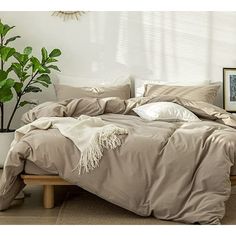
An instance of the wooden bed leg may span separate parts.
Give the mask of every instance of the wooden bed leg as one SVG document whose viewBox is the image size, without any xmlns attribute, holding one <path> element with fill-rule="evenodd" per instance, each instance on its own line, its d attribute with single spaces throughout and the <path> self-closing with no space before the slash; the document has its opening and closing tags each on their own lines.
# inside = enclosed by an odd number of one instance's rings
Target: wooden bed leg
<svg viewBox="0 0 236 236">
<path fill-rule="evenodd" d="M 54 185 L 44 185 L 43 199 L 44 207 L 44 208 L 49 209 L 50 209 L 54 207 Z"/>
</svg>

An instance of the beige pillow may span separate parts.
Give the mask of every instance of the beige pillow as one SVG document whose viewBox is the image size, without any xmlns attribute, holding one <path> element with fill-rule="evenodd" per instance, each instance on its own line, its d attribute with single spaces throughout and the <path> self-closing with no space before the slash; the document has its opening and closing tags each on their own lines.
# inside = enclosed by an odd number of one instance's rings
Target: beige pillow
<svg viewBox="0 0 236 236">
<path fill-rule="evenodd" d="M 191 81 L 184 80 L 178 81 L 173 81 L 175 80 L 170 81 L 156 80 L 139 79 L 135 79 L 135 97 L 142 97 L 144 94 L 145 84 L 152 84 L 174 86 L 198 86 L 209 85 L 210 83 L 210 81 L 209 80 Z"/>
<path fill-rule="evenodd" d="M 217 93 L 220 87 L 220 85 L 214 85 L 194 86 L 178 86 L 164 85 L 150 84 L 146 84 L 145 86 L 144 97 L 151 96 L 163 95 L 167 95 L 185 98 L 187 99 L 206 102 L 213 104 L 214 100 L 216 99 Z"/>
<path fill-rule="evenodd" d="M 58 100 L 63 100 L 73 98 L 81 98 L 86 97 L 97 98 L 114 97 L 118 97 L 125 100 L 130 98 L 130 84 L 118 86 L 102 87 L 74 87 L 66 85 L 59 84 L 55 84 L 54 87 L 55 87 L 56 95 Z"/>
</svg>

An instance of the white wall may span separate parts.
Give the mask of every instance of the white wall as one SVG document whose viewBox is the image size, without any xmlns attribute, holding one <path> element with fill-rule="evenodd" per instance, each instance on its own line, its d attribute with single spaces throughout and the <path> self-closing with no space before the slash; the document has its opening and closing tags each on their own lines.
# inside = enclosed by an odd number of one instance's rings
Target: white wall
<svg viewBox="0 0 236 236">
<path fill-rule="evenodd" d="M 29 45 L 33 47 L 35 53 L 39 53 L 42 46 L 51 49 L 56 47 L 61 49 L 63 53 L 60 59 L 59 65 L 63 75 L 76 75 L 85 79 L 96 78 L 98 82 L 102 77 L 108 79 L 124 74 L 131 74 L 137 78 L 176 81 L 188 80 L 193 81 L 210 80 L 214 82 L 222 80 L 222 67 L 236 67 L 236 12 L 88 12 L 77 21 L 65 21 L 57 16 L 52 16 L 52 12 L 0 12 L 0 19 L 10 25 L 16 25 L 14 32 L 22 36 L 14 45 L 20 50 Z M 40 102 L 54 98 L 52 88 L 40 95 Z M 15 121 L 15 126 L 19 125 L 20 111 Z"/>
</svg>

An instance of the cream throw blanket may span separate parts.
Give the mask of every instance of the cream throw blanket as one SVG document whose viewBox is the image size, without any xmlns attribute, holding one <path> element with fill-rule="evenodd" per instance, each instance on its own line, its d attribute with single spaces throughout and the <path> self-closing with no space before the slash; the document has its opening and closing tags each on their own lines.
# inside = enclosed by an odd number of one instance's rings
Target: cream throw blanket
<svg viewBox="0 0 236 236">
<path fill-rule="evenodd" d="M 66 117 L 61 118 L 59 117 L 43 117 L 38 119 L 33 122 L 26 125 L 16 130 L 14 140 L 11 145 L 12 149 L 16 143 L 20 141 L 23 136 L 32 130 L 36 129 L 40 129 L 44 130 L 52 128 L 57 128 L 63 136 L 67 137 L 74 143 L 81 153 L 81 157 L 79 161 L 77 166 L 73 170 L 79 169 L 79 175 L 83 171 L 88 172 L 99 166 L 99 162 L 103 155 L 103 149 L 114 149 L 122 144 L 119 135 L 128 134 L 128 132 L 126 129 L 118 127 L 112 124 L 107 124 L 100 118 L 82 115 L 78 118 Z"/>
</svg>

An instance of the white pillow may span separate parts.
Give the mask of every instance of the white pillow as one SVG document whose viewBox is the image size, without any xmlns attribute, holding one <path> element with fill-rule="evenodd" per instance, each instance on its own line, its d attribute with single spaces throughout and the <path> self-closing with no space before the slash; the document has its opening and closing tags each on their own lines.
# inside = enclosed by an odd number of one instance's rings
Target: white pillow
<svg viewBox="0 0 236 236">
<path fill-rule="evenodd" d="M 183 107 L 177 104 L 170 102 L 157 102 L 153 103 L 149 103 L 138 107 L 133 109 L 133 111 L 137 114 L 143 119 L 150 121 L 158 120 L 167 121 L 186 121 L 188 122 L 201 121 L 197 116 L 190 111 Z"/>
</svg>

